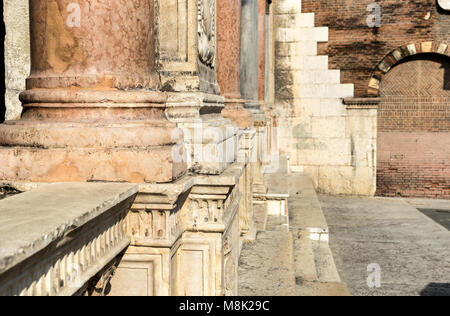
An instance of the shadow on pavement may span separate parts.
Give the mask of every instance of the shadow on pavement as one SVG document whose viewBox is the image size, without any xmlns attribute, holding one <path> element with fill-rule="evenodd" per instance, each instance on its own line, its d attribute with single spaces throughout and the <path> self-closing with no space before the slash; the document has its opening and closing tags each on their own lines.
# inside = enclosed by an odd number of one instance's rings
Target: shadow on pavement
<svg viewBox="0 0 450 316">
<path fill-rule="evenodd" d="M 421 296 L 450 296 L 450 283 L 431 283 L 425 287 L 420 293 Z"/>
</svg>

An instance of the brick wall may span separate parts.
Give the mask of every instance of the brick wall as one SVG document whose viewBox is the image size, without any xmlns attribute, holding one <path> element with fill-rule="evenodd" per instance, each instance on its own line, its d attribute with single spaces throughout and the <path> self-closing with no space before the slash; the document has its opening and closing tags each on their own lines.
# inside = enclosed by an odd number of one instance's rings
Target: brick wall
<svg viewBox="0 0 450 316">
<path fill-rule="evenodd" d="M 380 92 L 381 101 L 378 112 L 378 151 L 377 174 L 377 194 L 388 196 L 410 196 L 440 198 L 450 198 L 450 91 L 448 86 L 448 78 L 450 71 L 450 64 L 447 58 L 436 55 L 417 55 L 407 58 L 398 64 L 386 74 L 381 83 Z"/>
<path fill-rule="evenodd" d="M 450 132 L 446 133 L 394 132 L 379 132 L 377 175 L 377 195 L 388 196 L 423 197 L 450 199 Z"/>
<path fill-rule="evenodd" d="M 380 61 L 389 53 L 396 48 L 409 43 L 432 40 L 450 43 L 450 15 L 438 8 L 435 0 L 383 0 L 379 1 L 369 0 L 302 0 L 302 9 L 304 13 L 311 12 L 315 13 L 315 26 L 329 26 L 329 41 L 319 45 L 319 55 L 328 55 L 330 68 L 341 70 L 341 83 L 355 83 L 355 96 L 360 97 L 366 96 L 368 84 L 372 73 Z M 370 28 L 366 21 L 369 14 L 366 10 L 368 5 L 375 2 L 381 6 L 381 28 Z"/>
</svg>

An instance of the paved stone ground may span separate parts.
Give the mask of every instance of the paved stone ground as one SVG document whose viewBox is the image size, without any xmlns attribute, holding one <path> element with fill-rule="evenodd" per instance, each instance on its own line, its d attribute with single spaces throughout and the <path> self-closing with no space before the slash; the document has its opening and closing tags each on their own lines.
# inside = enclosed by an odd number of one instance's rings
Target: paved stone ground
<svg viewBox="0 0 450 316">
<path fill-rule="evenodd" d="M 321 195 L 319 198 L 330 229 L 330 245 L 342 280 L 346 282 L 352 295 L 365 295 L 369 296 L 390 295 L 450 295 L 450 231 L 418 211 L 417 207 L 427 209 L 450 210 L 450 201 L 442 201 L 372 198 L 361 198 L 333 197 Z M 379 264 L 381 268 L 381 287 L 376 289 L 370 289 L 367 285 L 368 272 L 366 267 L 373 263 Z"/>
</svg>

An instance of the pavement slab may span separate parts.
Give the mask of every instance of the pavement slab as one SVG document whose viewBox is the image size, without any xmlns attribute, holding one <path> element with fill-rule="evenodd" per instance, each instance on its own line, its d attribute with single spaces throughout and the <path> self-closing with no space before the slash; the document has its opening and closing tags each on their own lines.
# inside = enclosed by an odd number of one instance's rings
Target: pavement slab
<svg viewBox="0 0 450 316">
<path fill-rule="evenodd" d="M 425 208 L 450 209 L 450 201 L 418 199 L 363 198 L 357 197 L 336 197 L 320 195 L 319 199 L 330 230 L 330 245 L 342 281 L 346 283 L 352 295 L 363 296 L 400 296 L 407 295 L 416 296 L 441 295 L 450 296 L 450 231 L 419 211 L 416 207 Z M 381 288 L 370 288 L 367 283 L 369 274 L 368 269 L 369 264 L 378 264 L 381 270 Z"/>
</svg>

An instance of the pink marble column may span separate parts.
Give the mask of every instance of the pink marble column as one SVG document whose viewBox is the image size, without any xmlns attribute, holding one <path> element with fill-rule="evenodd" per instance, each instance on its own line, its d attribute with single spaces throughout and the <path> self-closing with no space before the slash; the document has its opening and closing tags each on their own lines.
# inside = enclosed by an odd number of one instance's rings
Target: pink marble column
<svg viewBox="0 0 450 316">
<path fill-rule="evenodd" d="M 157 91 L 161 83 L 155 69 L 154 24 L 153 20 L 154 6 L 153 0 L 86 0 L 82 1 L 62 0 L 43 1 L 30 1 L 31 59 L 31 73 L 26 83 L 27 89 L 20 96 L 24 109 L 21 121 L 10 121 L 0 126 L 0 161 L 4 162 L 0 167 L 0 179 L 43 182 L 100 181 L 159 182 L 171 181 L 185 172 L 185 165 L 182 159 L 174 161 L 174 152 L 182 156 L 182 146 L 177 145 L 181 138 L 174 125 L 164 119 L 165 95 Z"/>
<path fill-rule="evenodd" d="M 243 100 L 240 90 L 240 59 L 241 6 L 241 0 L 217 0 L 217 33 L 218 55 L 217 66 L 218 80 L 221 90 L 221 94 L 226 97 L 225 106 L 222 112 L 222 116 L 231 119 L 235 124 L 244 129 L 251 127 L 253 123 L 252 115 L 250 111 L 244 108 L 245 100 Z"/>
</svg>

